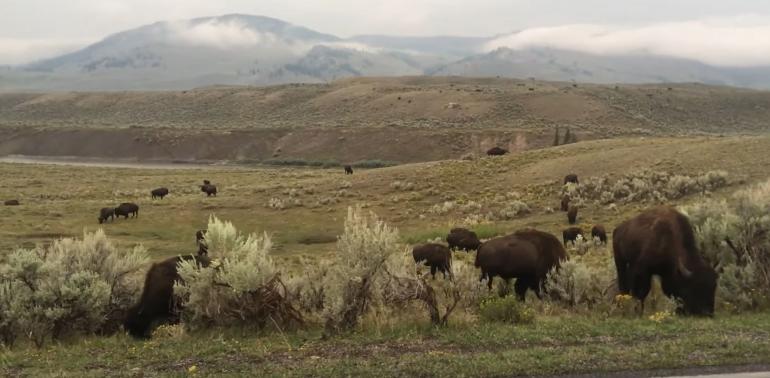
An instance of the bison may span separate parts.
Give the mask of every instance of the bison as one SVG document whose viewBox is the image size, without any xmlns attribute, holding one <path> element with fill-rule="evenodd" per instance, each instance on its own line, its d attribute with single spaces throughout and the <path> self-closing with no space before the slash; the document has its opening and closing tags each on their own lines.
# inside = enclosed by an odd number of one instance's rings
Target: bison
<svg viewBox="0 0 770 378">
<path fill-rule="evenodd" d="M 493 147 L 487 151 L 487 155 L 490 156 L 499 156 L 504 155 L 508 153 L 508 150 L 498 147 Z"/>
<path fill-rule="evenodd" d="M 583 230 L 579 227 L 569 227 L 571 228 L 564 229 L 562 235 L 563 233 L 563 243 L 565 246 L 570 242 L 576 242 L 578 235 L 582 236 L 583 234 Z"/>
<path fill-rule="evenodd" d="M 207 244 L 205 240 L 205 236 L 207 232 L 207 230 L 200 230 L 196 231 L 196 243 L 198 246 L 198 255 L 205 256 L 206 256 L 208 252 L 208 248 Z"/>
<path fill-rule="evenodd" d="M 540 293 L 548 273 L 554 268 L 560 266 L 561 261 L 566 259 L 566 251 L 556 237 L 544 232 L 532 229 L 518 231 L 513 234 L 493 239 L 481 245 L 476 255 L 475 266 L 481 268 L 481 275 L 480 280 L 487 279 L 489 288 L 491 291 L 493 278 L 499 276 L 507 282 L 516 277 L 514 289 L 519 299 L 523 300 L 528 289 L 533 290 L 537 296 L 541 297 Z"/>
<path fill-rule="evenodd" d="M 169 190 L 164 187 L 160 187 L 162 188 L 155 189 L 151 191 L 151 195 L 152 199 L 158 198 L 163 199 L 167 194 L 168 196 Z"/>
<path fill-rule="evenodd" d="M 131 215 L 134 217 L 138 217 L 139 206 L 133 203 L 122 203 L 118 206 L 114 210 L 115 219 L 123 215 L 125 220 Z"/>
<path fill-rule="evenodd" d="M 179 262 L 193 260 L 200 266 L 208 266 L 210 262 L 206 257 L 187 255 L 174 257 L 153 264 L 147 273 L 142 294 L 139 302 L 130 308 L 124 321 L 124 328 L 130 335 L 136 338 L 149 338 L 154 327 L 159 323 L 167 322 L 172 323 L 178 321 L 179 306 L 173 299 L 173 287 L 175 282 L 181 280 L 176 268 Z"/>
<path fill-rule="evenodd" d="M 20 204 L 19 200 L 13 199 L 15 200 L 8 200 L 4 201 L 4 205 L 7 206 L 19 206 Z"/>
<path fill-rule="evenodd" d="M 348 165 L 345 165 L 344 168 L 345 174 L 353 174 L 353 171 L 352 166 Z"/>
<path fill-rule="evenodd" d="M 564 195 L 561 200 L 561 205 L 560 207 L 561 211 L 568 211 L 569 209 L 569 205 L 571 200 L 569 196 L 570 195 Z"/>
<path fill-rule="evenodd" d="M 446 240 L 450 249 L 459 249 L 467 251 L 476 250 L 478 249 L 481 243 L 475 232 L 469 230 L 464 228 L 452 228 L 446 238 Z"/>
<path fill-rule="evenodd" d="M 568 223 L 571 224 L 575 224 L 576 222 L 578 210 L 579 209 L 575 206 L 570 206 L 567 215 Z"/>
<path fill-rule="evenodd" d="M 217 188 L 216 186 L 209 183 L 210 184 L 205 184 L 201 186 L 201 191 L 207 194 L 207 197 L 212 195 L 215 196 L 217 195 Z"/>
<path fill-rule="evenodd" d="M 573 173 L 574 174 L 569 174 L 565 176 L 564 180 L 564 184 L 570 183 L 579 184 L 578 176 L 577 175 Z"/>
<path fill-rule="evenodd" d="M 431 243 L 419 245 L 414 247 L 412 253 L 414 259 L 416 263 L 424 262 L 425 266 L 430 266 L 432 278 L 434 278 L 437 271 L 441 271 L 445 279 L 448 273 L 450 278 L 452 277 L 451 266 L 451 252 L 449 248 L 440 244 Z"/>
<path fill-rule="evenodd" d="M 106 222 L 108 218 L 109 218 L 114 221 L 115 213 L 115 209 L 113 208 L 102 208 L 99 215 L 98 220 L 100 224 Z"/>
<path fill-rule="evenodd" d="M 599 238 L 599 240 L 601 244 L 607 244 L 607 236 L 606 231 L 604 226 L 599 224 L 597 224 L 593 226 L 591 231 L 592 239 Z"/>
<path fill-rule="evenodd" d="M 613 252 L 617 273 L 617 280 L 620 293 L 632 295 L 641 301 L 640 309 L 643 313 L 644 301 L 650 291 L 652 276 L 659 275 L 663 291 L 667 296 L 679 299 L 683 305 L 677 311 L 684 314 L 701 315 L 713 315 L 716 288 L 718 276 L 715 270 L 705 262 L 698 250 L 692 226 L 687 217 L 667 205 L 646 210 L 635 217 L 620 224 L 613 232 Z"/>
</svg>

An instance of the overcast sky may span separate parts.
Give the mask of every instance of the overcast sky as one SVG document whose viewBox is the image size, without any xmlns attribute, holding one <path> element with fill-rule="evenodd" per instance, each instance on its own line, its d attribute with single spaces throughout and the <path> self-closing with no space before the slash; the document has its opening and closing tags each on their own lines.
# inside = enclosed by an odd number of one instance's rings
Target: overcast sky
<svg viewBox="0 0 770 378">
<path fill-rule="evenodd" d="M 487 36 L 534 28 L 535 37 L 524 40 L 500 39 L 499 45 L 525 46 L 534 43 L 561 47 L 577 45 L 576 49 L 600 53 L 610 52 L 629 41 L 636 47 L 654 52 L 676 52 L 707 61 L 717 55 L 743 54 L 752 62 L 770 54 L 770 1 L 750 0 L 415 0 L 0 0 L 0 64 L 18 64 L 72 50 L 119 31 L 162 20 L 175 20 L 232 13 L 240 13 L 270 16 L 323 32 L 345 37 L 359 34 Z M 729 51 L 704 52 L 717 35 L 722 44 L 710 45 L 716 48 L 730 47 Z M 666 46 L 655 45 L 668 39 Z"/>
</svg>

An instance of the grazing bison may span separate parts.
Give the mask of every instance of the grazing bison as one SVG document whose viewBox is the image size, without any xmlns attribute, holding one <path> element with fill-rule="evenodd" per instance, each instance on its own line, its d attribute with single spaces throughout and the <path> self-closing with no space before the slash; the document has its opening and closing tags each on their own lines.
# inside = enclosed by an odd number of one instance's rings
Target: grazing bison
<svg viewBox="0 0 770 378">
<path fill-rule="evenodd" d="M 560 206 L 561 211 L 568 211 L 569 209 L 569 204 L 571 200 L 569 196 L 570 195 L 564 195 L 561 200 L 561 208 Z"/>
<path fill-rule="evenodd" d="M 161 199 L 163 199 L 167 194 L 168 196 L 169 191 L 167 188 L 163 187 L 161 188 L 155 189 L 151 191 L 151 196 L 153 200 L 157 197 Z"/>
<path fill-rule="evenodd" d="M 138 338 L 150 338 L 153 329 L 158 323 L 167 322 L 173 323 L 178 321 L 177 317 L 179 309 L 173 298 L 173 287 L 175 282 L 181 279 L 177 271 L 177 264 L 182 261 L 194 260 L 199 266 L 208 266 L 210 261 L 204 257 L 188 255 L 170 258 L 152 265 L 147 273 L 142 294 L 138 303 L 129 309 L 124 324 L 125 330 L 132 336 Z"/>
<path fill-rule="evenodd" d="M 498 147 L 493 147 L 487 151 L 487 155 L 492 156 L 499 156 L 504 155 L 508 153 L 508 150 Z"/>
<path fill-rule="evenodd" d="M 569 227 L 571 228 L 564 229 L 563 232 L 563 244 L 566 246 L 568 242 L 576 242 L 578 235 L 583 235 L 583 230 L 579 227 Z"/>
<path fill-rule="evenodd" d="M 469 230 L 464 228 L 452 228 L 446 238 L 446 240 L 450 249 L 459 249 L 467 251 L 476 250 L 478 249 L 481 243 L 475 232 Z"/>
<path fill-rule="evenodd" d="M 718 276 L 714 269 L 704 261 L 697 248 L 693 228 L 687 217 L 670 207 L 662 206 L 647 210 L 617 226 L 613 232 L 613 251 L 617 272 L 618 287 L 622 294 L 631 294 L 642 302 L 641 308 L 642 312 L 644 301 L 651 288 L 652 275 L 659 275 L 663 292 L 668 296 L 681 300 L 682 306 L 678 311 L 685 314 L 702 315 L 713 315 L 715 295 Z"/>
<path fill-rule="evenodd" d="M 351 166 L 349 165 L 345 165 L 344 168 L 345 174 L 353 174 L 353 170 Z"/>
<path fill-rule="evenodd" d="M 14 199 L 15 200 L 8 200 L 4 201 L 4 205 L 7 206 L 19 206 L 20 204 L 20 202 L 19 201 Z"/>
<path fill-rule="evenodd" d="M 437 271 L 441 271 L 445 279 L 448 273 L 450 278 L 452 277 L 451 266 L 451 252 L 449 248 L 440 244 L 430 243 L 428 244 L 424 244 L 414 247 L 412 253 L 416 263 L 424 262 L 425 266 L 430 266 L 432 276 L 434 278 Z"/>
<path fill-rule="evenodd" d="M 206 256 L 208 252 L 208 248 L 205 239 L 205 237 L 207 230 L 200 230 L 196 231 L 196 243 L 198 246 L 198 255 L 205 256 Z"/>
<path fill-rule="evenodd" d="M 569 224 L 575 224 L 576 222 L 578 210 L 579 209 L 575 206 L 570 206 L 567 215 L 568 220 Z"/>
<path fill-rule="evenodd" d="M 481 276 L 479 280 L 488 279 L 488 286 L 491 291 L 493 278 L 498 276 L 507 281 L 516 277 L 514 288 L 519 299 L 524 300 L 527 289 L 532 289 L 538 297 L 548 273 L 552 269 L 559 266 L 561 261 L 566 260 L 566 252 L 557 238 L 550 234 L 532 229 L 518 231 L 513 234 L 493 239 L 481 245 L 476 255 L 475 266 L 481 268 Z"/>
<path fill-rule="evenodd" d="M 565 176 L 564 180 L 564 184 L 570 183 L 579 184 L 578 177 L 576 174 L 569 174 Z"/>
<path fill-rule="evenodd" d="M 114 210 L 115 219 L 123 215 L 125 220 L 131 215 L 134 217 L 138 217 L 139 206 L 133 203 L 122 203 L 118 206 Z"/>
<path fill-rule="evenodd" d="M 211 184 L 209 180 L 203 180 L 203 184 L 205 185 L 209 185 Z"/>
<path fill-rule="evenodd" d="M 603 225 L 598 224 L 593 226 L 591 231 L 592 239 L 599 238 L 601 244 L 607 244 L 607 238 L 606 231 Z"/>
<path fill-rule="evenodd" d="M 217 194 L 217 188 L 215 185 L 209 184 L 205 184 L 201 186 L 201 191 L 207 194 L 207 198 L 209 196 L 216 196 Z"/>
<path fill-rule="evenodd" d="M 114 220 L 115 214 L 115 209 L 113 208 L 103 208 L 100 210 L 100 214 L 98 218 L 99 223 L 101 224 L 105 222 L 109 219 Z"/>
</svg>

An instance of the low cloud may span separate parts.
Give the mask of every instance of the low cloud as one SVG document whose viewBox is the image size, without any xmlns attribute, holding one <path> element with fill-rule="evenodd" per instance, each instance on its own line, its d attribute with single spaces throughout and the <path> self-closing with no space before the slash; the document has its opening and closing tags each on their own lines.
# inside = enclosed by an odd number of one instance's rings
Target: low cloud
<svg viewBox="0 0 770 378">
<path fill-rule="evenodd" d="M 271 45 L 279 42 L 279 38 L 275 35 L 271 33 L 263 33 L 253 30 L 243 23 L 236 20 L 223 21 L 217 20 L 210 20 L 210 21 L 195 23 L 187 21 L 169 23 L 169 28 L 171 32 L 171 38 L 177 42 L 193 45 L 198 45 L 216 47 L 225 49 L 259 45 Z"/>
<path fill-rule="evenodd" d="M 495 39 L 485 46 L 485 50 L 489 51 L 504 47 L 518 50 L 537 47 L 571 50 L 600 55 L 613 55 L 634 54 L 659 55 L 696 60 L 707 64 L 719 66 L 745 67 L 770 65 L 770 20 L 753 17 L 738 17 L 740 18 L 699 20 L 683 22 L 660 23 L 635 27 L 628 27 L 587 24 L 576 24 L 553 27 L 532 28 Z"/>
<path fill-rule="evenodd" d="M 94 41 L 88 40 L 84 40 L 30 39 L 0 38 L 0 64 L 7 65 L 19 65 L 57 56 L 74 51 L 85 46 Z"/>
</svg>

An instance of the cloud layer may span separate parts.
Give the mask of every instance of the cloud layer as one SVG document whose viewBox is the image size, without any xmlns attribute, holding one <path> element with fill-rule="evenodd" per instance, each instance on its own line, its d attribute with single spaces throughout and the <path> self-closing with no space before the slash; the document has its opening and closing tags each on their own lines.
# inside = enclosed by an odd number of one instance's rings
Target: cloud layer
<svg viewBox="0 0 770 378">
<path fill-rule="evenodd" d="M 752 17 L 701 20 L 682 22 L 660 23 L 636 27 L 627 27 L 590 24 L 576 24 L 553 27 L 533 28 L 495 39 L 486 45 L 486 50 L 490 51 L 502 47 L 521 49 L 540 47 L 570 50 L 602 55 L 623 55 L 627 54 L 660 55 L 695 60 L 711 65 L 720 66 L 749 67 L 753 66 L 770 65 L 770 20 Z"/>
<path fill-rule="evenodd" d="M 0 38 L 0 64 L 5 64 L 9 65 L 20 64 L 36 61 L 42 59 L 49 58 L 74 51 L 86 45 L 96 41 L 75 39 L 76 40 L 56 39 L 26 39 Z"/>
</svg>

